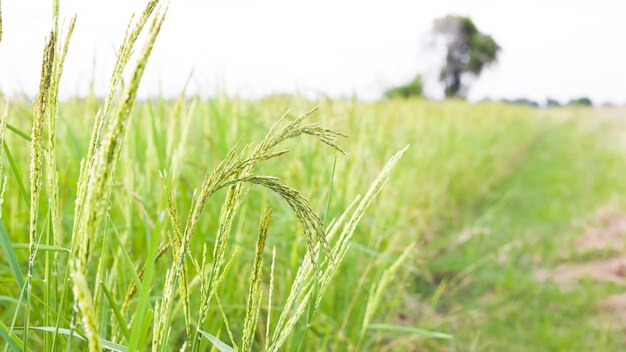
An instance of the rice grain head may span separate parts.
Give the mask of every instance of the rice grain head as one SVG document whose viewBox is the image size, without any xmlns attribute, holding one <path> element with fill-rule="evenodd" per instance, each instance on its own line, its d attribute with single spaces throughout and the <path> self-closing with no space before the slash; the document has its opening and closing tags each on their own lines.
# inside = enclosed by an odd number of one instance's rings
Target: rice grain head
<svg viewBox="0 0 626 352">
<path fill-rule="evenodd" d="M 269 226 L 272 216 L 272 212 L 267 206 L 260 221 L 259 232 L 256 246 L 255 257 L 253 263 L 246 308 L 246 315 L 244 321 L 244 327 L 242 341 L 242 351 L 252 351 L 252 346 L 254 333 L 256 329 L 261 302 L 262 295 L 261 288 L 261 282 L 263 271 L 263 253 L 267 238 Z"/>
<path fill-rule="evenodd" d="M 307 258 L 312 252 L 307 253 L 297 272 L 287 299 L 273 333 L 271 343 L 268 352 L 278 351 L 293 332 L 297 322 L 302 316 L 315 292 L 314 312 L 318 308 L 325 293 L 332 279 L 335 275 L 349 248 L 350 241 L 359 222 L 366 210 L 388 179 L 393 168 L 408 148 L 408 145 L 390 158 L 362 198 L 358 196 L 337 220 L 331 223 L 327 232 L 330 241 L 338 232 L 342 228 L 338 238 L 333 240 L 332 249 L 335 262 L 324 259 L 320 265 L 322 271 L 320 276 L 314 276 L 315 268 L 313 262 Z"/>
<path fill-rule="evenodd" d="M 89 289 L 86 283 L 86 275 L 88 262 L 92 248 L 92 243 L 102 220 L 109 202 L 112 178 L 115 172 L 115 166 L 119 156 L 125 134 L 127 129 L 129 116 L 137 94 L 137 90 L 156 39 L 159 34 L 167 9 L 161 14 L 157 13 L 154 17 L 151 28 L 136 65 L 126 90 L 125 97 L 121 103 L 114 118 L 102 139 L 102 143 L 98 143 L 98 133 L 94 133 L 90 144 L 93 148 L 93 166 L 90 167 L 89 155 L 82 171 L 82 176 L 79 180 L 77 188 L 83 193 L 78 195 L 76 199 L 76 215 L 72 237 L 72 248 L 70 264 L 70 269 L 75 297 L 81 313 L 83 324 L 89 339 L 90 349 L 99 346 L 98 337 L 98 325 Z M 157 1 L 150 1 L 143 15 L 140 19 L 140 24 L 145 22 L 155 5 Z M 122 54 L 126 53 L 130 54 L 130 49 L 123 46 L 128 43 L 128 38 L 123 45 Z M 111 86 L 115 85 L 116 72 Z M 137 36 L 143 26 L 138 26 Z M 136 38 L 130 37 L 133 43 Z M 135 34 L 134 30 L 131 35 Z"/>
</svg>

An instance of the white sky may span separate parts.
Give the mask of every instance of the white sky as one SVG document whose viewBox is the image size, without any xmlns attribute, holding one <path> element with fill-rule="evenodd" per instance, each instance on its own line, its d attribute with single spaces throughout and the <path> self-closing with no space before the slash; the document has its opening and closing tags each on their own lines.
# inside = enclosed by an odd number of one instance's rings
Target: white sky
<svg viewBox="0 0 626 352">
<path fill-rule="evenodd" d="M 419 71 L 427 76 L 427 94 L 440 97 L 441 88 L 436 86 L 436 57 L 428 46 L 428 33 L 434 19 L 449 14 L 469 15 L 481 31 L 491 34 L 503 48 L 499 63 L 485 72 L 470 90 L 469 99 L 526 97 L 543 101 L 547 96 L 563 100 L 587 95 L 597 102 L 626 103 L 626 0 L 532 0 L 520 1 L 474 0 L 415 1 L 401 0 L 316 0 L 171 0 L 170 10 L 150 61 L 140 90 L 142 96 L 158 94 L 177 95 L 193 68 L 194 72 L 190 92 L 208 95 L 220 90 L 246 97 L 258 97 L 269 93 L 297 91 L 306 95 L 357 96 L 364 99 L 376 99 L 388 87 L 408 81 Z M 93 74 L 99 94 L 106 90 L 116 47 L 121 39 L 131 12 L 139 12 L 147 0 L 62 0 L 62 15 L 78 14 L 78 20 L 61 86 L 63 97 L 84 94 Z M 2 0 L 4 32 L 0 48 L 0 91 L 10 94 L 24 92 L 31 95 L 36 92 L 44 39 L 50 28 L 51 1 L 35 0 Z"/>
</svg>

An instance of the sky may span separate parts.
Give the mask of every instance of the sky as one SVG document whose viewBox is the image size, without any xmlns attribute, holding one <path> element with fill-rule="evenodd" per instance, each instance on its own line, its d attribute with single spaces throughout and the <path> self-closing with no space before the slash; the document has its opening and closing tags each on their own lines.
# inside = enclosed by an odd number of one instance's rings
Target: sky
<svg viewBox="0 0 626 352">
<path fill-rule="evenodd" d="M 488 69 L 472 85 L 468 96 L 469 100 L 526 98 L 542 101 L 549 97 L 564 101 L 585 95 L 598 103 L 626 104 L 626 0 L 531 0 L 521 1 L 475 0 L 412 1 L 404 0 L 262 0 L 171 0 L 168 15 L 149 62 L 140 90 L 140 96 L 178 95 L 191 73 L 188 93 L 209 96 L 221 91 L 248 98 L 257 98 L 268 94 L 297 92 L 306 96 L 357 97 L 363 99 L 377 99 L 389 87 L 407 82 L 419 72 L 425 76 L 427 95 L 436 98 L 442 97 L 442 88 L 436 80 L 442 52 L 434 49 L 429 33 L 434 19 L 450 14 L 470 16 L 482 32 L 492 35 L 502 48 L 498 63 Z M 120 43 L 132 11 L 139 13 L 147 0 L 61 0 L 61 16 L 79 14 L 60 88 L 62 97 L 85 95 L 92 80 L 99 95 L 106 91 L 117 47 Z M 8 95 L 23 93 L 34 95 L 37 89 L 44 41 L 51 28 L 51 1 L 33 0 L 2 0 L 3 36 L 0 46 L 0 91 Z"/>
</svg>

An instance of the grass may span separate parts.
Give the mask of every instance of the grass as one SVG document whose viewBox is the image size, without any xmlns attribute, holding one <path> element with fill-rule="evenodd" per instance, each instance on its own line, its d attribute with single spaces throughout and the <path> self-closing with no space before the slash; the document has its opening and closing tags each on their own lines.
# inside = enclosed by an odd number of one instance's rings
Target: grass
<svg viewBox="0 0 626 352">
<path fill-rule="evenodd" d="M 275 96 L 253 101 L 225 97 L 136 100 L 136 91 L 168 9 L 151 0 L 144 11 L 131 22 L 119 48 L 107 96 L 59 101 L 56 95 L 66 53 L 70 51 L 74 19 L 61 29 L 56 1 L 54 25 L 44 50 L 40 91 L 33 108 L 28 100 L 0 101 L 4 113 L 0 123 L 0 206 L 0 281 L 0 347 L 3 351 L 96 350 L 342 351 L 491 350 L 619 350 L 623 340 L 612 315 L 599 315 L 595 304 L 605 296 L 622 291 L 620 285 L 583 281 L 573 293 L 533 279 L 533 269 L 558 265 L 580 231 L 574 224 L 607 204 L 624 208 L 624 124 L 616 118 L 623 110 L 574 108 L 542 110 L 498 104 L 470 104 L 458 101 L 391 100 L 370 102 Z M 133 47 L 138 52 L 136 64 L 130 66 Z"/>
</svg>

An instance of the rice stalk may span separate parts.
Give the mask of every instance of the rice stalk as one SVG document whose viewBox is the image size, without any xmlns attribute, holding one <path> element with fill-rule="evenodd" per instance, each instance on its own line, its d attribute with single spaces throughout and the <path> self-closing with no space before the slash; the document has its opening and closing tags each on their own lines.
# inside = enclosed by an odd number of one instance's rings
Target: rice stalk
<svg viewBox="0 0 626 352">
<path fill-rule="evenodd" d="M 171 152 L 170 182 L 175 185 L 180 175 L 180 168 L 185 152 L 186 143 L 183 143 L 187 138 L 191 126 L 192 118 L 196 108 L 196 100 L 194 100 L 183 115 L 180 131 L 179 142 L 176 149 L 174 149 L 173 144 L 174 138 L 172 137 L 168 140 L 172 141 L 172 145 L 168 146 L 168 150 L 172 150 Z M 182 93 L 179 101 L 182 106 L 183 99 Z M 171 131 L 177 130 L 172 127 Z"/>
<path fill-rule="evenodd" d="M 178 286 L 183 306 L 183 311 L 185 318 L 185 327 L 188 334 L 190 330 L 190 322 L 189 295 L 187 288 L 186 270 L 179 270 L 185 265 L 184 258 L 184 251 L 182 245 L 183 237 L 180 229 L 179 216 L 174 193 L 171 191 L 168 200 L 168 212 L 173 230 L 169 237 L 173 246 L 174 258 L 179 258 L 168 271 L 163 289 L 162 299 L 155 309 L 155 319 L 153 333 L 153 339 L 152 350 L 157 351 L 165 349 L 169 336 L 171 330 L 170 325 L 171 308 L 174 298 L 174 292 Z M 182 281 L 182 284 L 177 285 L 178 279 Z M 127 294 L 127 302 L 129 302 Z"/>
<path fill-rule="evenodd" d="M 52 70 L 50 88 L 48 94 L 48 101 L 49 107 L 46 111 L 46 126 L 47 134 L 46 163 L 47 187 L 52 219 L 52 230 L 55 237 L 55 243 L 58 244 L 62 243 L 61 230 L 61 220 L 58 184 L 59 184 L 56 157 L 56 127 L 59 115 L 59 104 L 58 97 L 59 85 L 69 45 L 74 29 L 77 17 L 73 16 L 70 21 L 65 38 L 62 43 L 57 40 L 54 63 Z M 57 26 L 58 26 L 58 1 L 55 1 L 56 6 L 54 24 L 55 22 L 55 38 L 59 38 Z"/>
<path fill-rule="evenodd" d="M 272 211 L 266 206 L 260 223 L 255 255 L 252 267 L 252 272 L 250 276 L 250 282 L 245 314 L 242 342 L 242 351 L 252 351 L 253 336 L 256 329 L 261 303 L 262 294 L 261 289 L 261 282 L 263 271 L 263 253 L 265 246 L 268 231 L 272 216 Z"/>
<path fill-rule="evenodd" d="M 205 178 L 199 197 L 196 198 L 195 193 L 193 198 L 196 199 L 194 208 L 190 211 L 184 233 L 182 233 L 179 221 L 178 211 L 176 205 L 175 195 L 170 193 L 168 204 L 168 213 L 173 231 L 172 242 L 174 245 L 174 259 L 170 271 L 175 272 L 177 277 L 181 277 L 182 283 L 179 287 L 179 291 L 183 301 L 183 307 L 186 324 L 186 329 L 189 329 L 191 319 L 188 301 L 188 296 L 186 280 L 187 272 L 184 262 L 185 255 L 193 232 L 198 221 L 202 210 L 208 199 L 233 172 L 235 159 L 235 149 L 233 148 L 228 154 L 224 161 L 219 164 L 210 175 Z M 128 303 L 134 291 L 130 287 L 123 307 L 128 307 Z M 163 326 L 156 326 L 155 330 L 159 334 L 163 334 Z M 166 286 L 176 285 L 176 281 L 172 280 L 171 282 L 166 282 Z"/>
<path fill-rule="evenodd" d="M 124 100 L 119 108 L 115 118 L 111 123 L 95 156 L 94 167 L 85 189 L 85 199 L 80 216 L 77 220 L 79 227 L 78 234 L 90 234 L 95 232 L 102 217 L 108 201 L 111 185 L 111 181 L 127 128 L 128 121 L 132 107 L 136 98 L 137 90 L 149 56 L 164 19 L 164 15 L 157 15 L 153 22 L 152 27 L 126 91 Z M 89 251 L 90 243 L 93 239 L 89 236 L 83 236 L 82 243 L 78 248 L 82 267 L 86 262 Z"/>
<path fill-rule="evenodd" d="M 343 227 L 332 247 L 333 255 L 335 259 L 334 264 L 328 260 L 321 262 L 322 273 L 317 277 L 313 274 L 315 270 L 314 266 L 308 258 L 304 259 L 297 272 L 288 297 L 275 328 L 268 352 L 278 351 L 292 333 L 297 321 L 301 318 L 311 298 L 315 296 L 314 314 L 317 309 L 332 279 L 335 275 L 349 248 L 350 241 L 358 223 L 373 200 L 378 194 L 389 177 L 392 169 L 409 146 L 407 146 L 390 158 L 370 187 L 363 198 L 357 197 L 336 222 L 332 223 L 327 232 L 329 241 Z M 312 252 L 308 252 L 305 256 L 310 256 Z"/>
<path fill-rule="evenodd" d="M 135 44 L 145 25 L 159 2 L 159 0 L 150 0 L 144 9 L 137 22 L 131 30 L 134 15 L 130 18 L 122 43 L 119 48 L 110 81 L 109 90 L 105 98 L 103 105 L 96 115 L 87 155 L 87 165 L 81 174 L 84 182 L 95 161 L 95 153 L 100 144 L 111 113 L 111 110 L 115 96 L 122 78 L 124 70 L 129 61 Z"/>
<path fill-rule="evenodd" d="M 167 341 L 171 330 L 170 324 L 171 312 L 171 305 L 174 298 L 174 284 L 176 273 L 169 269 L 166 274 L 164 289 L 162 296 L 163 297 L 161 301 L 156 303 L 155 310 L 155 316 L 153 334 L 152 351 L 156 352 L 164 350 L 167 345 Z"/>
<path fill-rule="evenodd" d="M 178 286 L 179 291 L 182 298 L 183 310 L 185 318 L 185 326 L 188 333 L 191 329 L 191 323 L 189 303 L 189 295 L 187 287 L 187 275 L 186 264 L 184 257 L 186 253 L 185 249 L 182 245 L 182 235 L 180 227 L 178 212 L 176 205 L 176 197 L 174 192 L 169 192 L 167 212 L 172 225 L 173 233 L 168 232 L 169 242 L 163 244 L 157 253 L 155 258 L 155 262 L 165 254 L 170 247 L 173 247 L 174 255 L 175 260 L 172 263 L 170 270 L 174 272 L 173 280 L 166 280 L 164 292 L 170 286 L 174 287 Z M 137 291 L 137 283 L 131 282 L 127 290 L 123 305 L 121 311 L 123 315 L 128 311 L 132 297 Z M 161 331 L 164 327 L 164 325 L 155 326 L 155 332 L 163 333 Z M 145 266 L 139 271 L 138 278 L 142 279 L 145 268 Z M 169 312 L 170 308 L 164 308 L 158 313 Z M 184 284 L 178 285 L 179 279 Z M 196 198 L 195 190 L 192 200 Z M 196 265 L 197 269 L 200 266 Z"/>
<path fill-rule="evenodd" d="M 396 272 L 409 255 L 415 248 L 415 244 L 411 244 L 404 250 L 391 266 L 385 269 L 379 281 L 372 289 L 366 305 L 364 317 L 362 323 L 360 334 L 360 340 L 364 337 L 368 327 L 378 307 L 389 284 L 394 278 Z"/>
<path fill-rule="evenodd" d="M 184 246 L 184 240 L 180 225 L 178 211 L 176 204 L 176 197 L 173 192 L 170 195 L 168 202 L 168 213 L 173 229 L 172 243 L 174 244 L 174 257 L 178 259 L 176 270 L 177 275 L 179 275 L 180 285 L 178 285 L 180 295 L 183 306 L 183 313 L 185 320 L 185 328 L 188 335 L 191 331 L 191 313 L 189 299 L 187 272 L 186 262 L 184 260 L 186 249 Z"/>
<path fill-rule="evenodd" d="M 345 134 L 328 129 L 322 128 L 314 124 L 302 125 L 303 121 L 312 114 L 317 111 L 318 107 L 316 107 L 302 115 L 279 130 L 278 126 L 286 116 L 286 114 L 272 126 L 264 139 L 256 148 L 253 154 L 261 153 L 273 148 L 282 142 L 306 134 L 317 137 L 322 142 L 343 154 L 346 154 L 337 144 L 338 139 L 348 137 Z M 314 235 L 320 241 L 327 257 L 333 262 L 333 256 L 326 238 L 326 235 L 320 221 L 315 221 L 319 218 L 313 220 L 312 227 L 304 226 L 303 225 L 309 248 L 311 262 L 313 263 L 315 256 Z M 241 175 L 244 177 L 248 176 L 250 169 Z"/>
<path fill-rule="evenodd" d="M 95 171 L 96 156 L 96 152 L 101 149 L 103 135 L 108 124 L 114 99 L 122 78 L 122 75 L 130 59 L 135 43 L 153 12 L 158 4 L 159 0 L 150 0 L 134 26 L 133 25 L 134 14 L 130 19 L 124 36 L 118 52 L 110 80 L 108 93 L 105 97 L 103 105 L 96 114 L 86 158 L 81 162 L 77 188 L 74 213 L 78 218 L 84 210 L 87 184 Z M 73 233 L 77 232 L 77 227 L 79 223 L 75 221 L 74 224 Z M 126 98 L 130 98 L 129 94 L 131 90 L 129 88 Z M 148 60 L 142 56 L 140 60 Z M 139 64 L 135 70 L 136 73 L 139 66 Z"/>
<path fill-rule="evenodd" d="M 273 151 L 284 141 L 309 135 L 341 153 L 338 141 L 346 135 L 304 121 L 316 108 L 287 123 L 287 114 L 274 124 L 260 142 L 233 148 L 211 172 L 207 172 L 190 202 L 190 208 L 184 219 L 180 217 L 174 188 L 188 180 L 181 172 L 187 153 L 184 141 L 190 133 L 196 101 L 185 107 L 182 93 L 170 113 L 168 131 L 153 117 L 152 135 L 129 135 L 130 115 L 145 66 L 167 11 L 157 11 L 158 0 L 150 0 L 136 22 L 131 18 L 118 53 L 107 94 L 96 115 L 86 156 L 81 162 L 72 221 L 68 266 L 66 279 L 54 277 L 56 261 L 49 261 L 47 254 L 44 279 L 32 275 L 36 251 L 44 249 L 55 255 L 65 241 L 62 236 L 64 214 L 59 192 L 64 185 L 57 172 L 57 156 L 66 150 L 57 135 L 59 112 L 58 88 L 76 19 L 72 17 L 67 27 L 59 27 L 59 1 L 53 0 L 53 30 L 42 68 L 42 86 L 33 108 L 35 116 L 30 141 L 31 150 L 29 216 L 29 274 L 24 335 L 24 350 L 41 347 L 45 350 L 74 349 L 83 347 L 68 339 L 66 345 L 62 335 L 69 333 L 86 339 L 91 352 L 106 348 L 121 333 L 131 349 L 174 350 L 172 340 L 193 351 L 199 350 L 198 332 L 215 310 L 220 314 L 231 342 L 236 350 L 252 351 L 257 330 L 264 330 L 259 342 L 269 351 L 278 350 L 293 332 L 298 321 L 307 309 L 318 309 L 323 295 L 347 252 L 355 228 L 367 206 L 380 190 L 387 176 L 377 178 L 365 197 L 356 199 L 338 220 L 332 220 L 327 228 L 310 203 L 299 191 L 282 183 L 277 177 L 258 175 L 254 168 L 260 163 L 284 156 L 287 151 Z M 307 250 L 275 327 L 271 329 L 274 288 L 281 288 L 275 275 L 277 248 L 273 248 L 269 279 L 266 328 L 258 326 L 263 290 L 263 255 L 272 213 L 266 208 L 261 220 L 250 276 L 243 321 L 231 330 L 228 315 L 230 301 L 217 293 L 232 267 L 238 252 L 230 239 L 234 220 L 251 185 L 261 186 L 275 193 L 289 205 L 298 221 L 307 242 Z M 221 208 L 213 247 L 204 242 L 201 263 L 190 254 L 190 243 L 200 228 L 202 212 L 211 197 L 223 188 L 227 192 Z M 156 206 L 140 196 L 152 190 L 154 176 L 128 173 L 120 186 L 125 202 L 112 201 L 116 167 L 133 168 L 134 148 L 143 148 L 147 143 L 148 151 L 136 160 L 148 169 L 159 167 L 165 186 Z M 153 20 L 146 41 L 128 84 L 122 84 L 122 77 L 136 42 L 151 16 Z M 133 248 L 128 240 L 139 228 L 133 217 L 140 217 L 150 249 L 146 260 L 129 258 L 141 247 Z M 369 322 L 397 266 L 388 269 L 372 292 Z M 167 257 L 171 249 L 172 263 L 158 276 L 154 274 L 156 260 Z M 174 336 L 178 314 L 183 315 L 187 336 Z M 41 186 L 46 185 L 48 213 L 42 226 L 43 205 Z M 127 221 L 120 237 L 115 228 L 118 213 Z M 113 228 L 118 240 L 114 245 L 124 248 L 111 250 L 108 227 Z M 30 324 L 31 330 L 42 329 L 44 338 L 28 341 Z M 33 282 L 43 282 L 43 299 L 39 298 L 31 287 Z M 8 106 L 0 122 L 0 145 L 3 141 Z M 75 305 L 73 312 L 63 307 L 72 291 Z M 5 178 L 0 185 L 0 210 L 6 184 Z M 160 232 L 165 216 L 169 219 L 171 228 Z M 52 294 L 59 286 L 64 288 L 58 301 Z M 153 284 L 163 285 L 159 293 L 152 290 Z M 136 292 L 140 298 L 135 310 L 133 298 Z M 45 327 L 34 327 L 34 321 L 44 321 Z M 396 162 L 392 158 L 380 175 L 388 173 L 387 166 Z M 189 264 L 196 268 L 197 276 L 188 270 Z M 50 347 L 48 334 L 55 336 Z M 56 318 L 55 328 L 47 322 Z M 213 297 L 218 307 L 209 306 Z M 197 320 L 192 318 L 192 312 L 198 312 Z M 125 139 L 130 144 L 121 149 Z M 116 304 L 123 299 L 121 310 Z M 199 307 L 190 306 L 198 300 Z"/>
<path fill-rule="evenodd" d="M 219 295 L 215 296 L 216 303 L 224 324 L 231 343 L 234 350 L 238 351 L 239 349 L 236 342 L 233 334 L 230 328 L 230 324 L 227 316 L 224 311 Z"/>
<path fill-rule="evenodd" d="M 39 89 L 39 93 L 33 105 L 33 113 L 34 117 L 31 135 L 31 156 L 29 177 L 30 181 L 30 200 L 29 223 L 29 254 L 27 280 L 25 324 L 24 337 L 24 347 L 28 346 L 28 332 L 30 321 L 33 270 L 35 262 L 37 239 L 37 229 L 43 172 L 43 137 L 46 112 L 48 108 L 48 96 L 51 83 L 51 78 L 54 62 L 55 41 L 56 41 L 54 32 L 51 32 L 50 37 L 45 47 L 43 57 Z"/>
<path fill-rule="evenodd" d="M 316 234 L 324 234 L 322 221 L 312 208 L 308 200 L 301 195 L 298 191 L 284 185 L 279 182 L 278 178 L 265 176 L 248 176 L 231 181 L 234 183 L 239 183 L 246 182 L 263 186 L 273 191 L 280 196 L 287 202 L 294 212 L 302 227 L 309 247 L 309 253 L 314 254 L 316 253 L 314 238 Z M 326 243 L 325 236 L 318 237 Z M 332 261 L 332 254 L 328 257 Z"/>
<path fill-rule="evenodd" d="M 267 351 L 269 347 L 270 343 L 270 336 L 271 316 L 272 302 L 274 283 L 275 262 L 276 258 L 276 249 L 277 248 L 273 247 L 272 252 L 272 260 L 270 272 L 270 276 L 268 294 L 267 317 L 266 325 L 265 344 L 265 350 Z"/>
<path fill-rule="evenodd" d="M 86 204 L 87 190 L 88 183 L 95 172 L 94 167 L 96 151 L 101 150 L 102 136 L 107 125 L 111 114 L 111 110 L 115 96 L 121 81 L 122 75 L 130 59 L 133 47 L 149 18 L 158 4 L 158 0 L 150 0 L 138 20 L 136 24 L 132 27 L 134 15 L 130 18 L 124 37 L 120 46 L 110 81 L 109 90 L 104 100 L 103 105 L 96 114 L 86 158 L 81 161 L 80 166 L 80 171 L 77 185 L 74 212 L 75 217 L 72 230 L 72 249 L 78 245 L 79 240 L 83 240 L 79 231 L 79 227 L 82 222 L 76 220 L 83 217 L 84 208 Z M 131 85 L 138 85 L 137 80 L 141 61 L 147 61 L 146 52 L 146 45 L 140 58 L 131 83 Z M 132 87 L 129 86 L 126 101 L 130 102 L 129 98 L 134 101 L 134 97 L 131 96 Z M 61 300 L 62 306 L 65 301 L 64 296 Z M 156 36 L 156 34 L 151 34 L 151 36 Z"/>
<path fill-rule="evenodd" d="M 41 188 L 43 172 L 43 138 L 45 118 L 46 112 L 48 108 L 48 101 L 49 91 L 51 84 L 51 78 L 54 62 L 55 38 L 53 31 L 44 50 L 44 52 L 39 90 L 39 94 L 33 106 L 33 113 L 34 117 L 31 135 L 31 158 L 29 175 L 31 192 L 30 199 L 30 232 L 29 243 L 31 243 L 29 265 L 32 269 L 34 259 L 32 256 L 34 252 L 35 241 L 37 230 L 37 218 L 39 207 L 39 201 L 41 194 Z"/>
<path fill-rule="evenodd" d="M 164 13 L 155 15 L 151 28 L 130 81 L 126 89 L 125 97 L 118 109 L 103 138 L 101 144 L 97 146 L 97 133 L 96 141 L 92 140 L 95 149 L 92 169 L 87 163 L 86 170 L 90 170 L 88 179 L 86 175 L 79 183 L 79 192 L 84 192 L 82 199 L 77 197 L 77 207 L 78 211 L 73 233 L 73 248 L 70 266 L 71 275 L 74 283 L 75 298 L 82 315 L 83 324 L 86 329 L 95 329 L 86 332 L 89 339 L 89 347 L 91 351 L 101 350 L 100 342 L 97 338 L 98 330 L 92 300 L 84 297 L 91 297 L 88 287 L 80 284 L 86 281 L 85 276 L 91 248 L 91 244 L 94 240 L 93 236 L 96 232 L 109 202 L 111 183 L 126 131 L 131 110 L 137 94 L 137 90 L 155 41 L 163 23 L 166 11 Z M 156 2 L 151 1 L 148 5 L 144 14 L 149 14 L 140 18 L 140 24 L 145 22 Z M 141 26 L 130 34 L 125 43 L 133 42 L 141 29 Z M 130 49 L 123 45 L 122 55 L 130 56 Z M 116 84 L 115 80 L 118 76 L 114 73 L 112 87 Z M 125 58 L 119 62 L 125 64 Z"/>
<path fill-rule="evenodd" d="M 357 207 L 348 221 L 344 226 L 335 244 L 333 252 L 340 263 L 347 253 L 349 248 L 351 239 L 358 224 L 375 197 L 378 195 L 389 178 L 391 171 L 408 148 L 408 145 L 390 158 L 359 203 Z M 338 269 L 338 265 L 328 265 L 320 283 L 321 288 L 314 309 L 318 308 L 324 293 Z M 342 222 L 338 221 L 329 233 L 329 237 L 333 237 L 338 230 L 339 226 Z"/>
<path fill-rule="evenodd" d="M 213 282 L 214 278 L 219 276 L 226 246 L 231 230 L 234 217 L 239 208 L 243 194 L 242 184 L 246 182 L 255 183 L 271 189 L 285 199 L 296 214 L 306 236 L 310 254 L 315 254 L 315 237 L 319 240 L 327 255 L 328 259 L 332 262 L 332 253 L 328 245 L 321 220 L 311 208 L 308 202 L 296 191 L 279 183 L 275 178 L 267 177 L 254 177 L 251 172 L 258 162 L 281 156 L 284 152 L 273 153 L 269 150 L 286 140 L 305 134 L 314 135 L 323 142 L 339 151 L 344 152 L 337 146 L 336 141 L 346 135 L 327 129 L 320 128 L 313 124 L 301 126 L 302 122 L 318 108 L 314 108 L 278 130 L 279 124 L 286 118 L 286 114 L 270 128 L 264 139 L 255 146 L 247 146 L 237 159 L 232 149 L 225 159 L 216 169 L 221 171 L 205 179 L 200 196 L 188 218 L 185 239 L 187 245 L 202 210 L 208 198 L 212 193 L 225 186 L 229 187 L 221 212 L 217 236 L 215 241 L 212 268 L 209 274 L 208 282 Z M 210 301 L 210 296 L 202 295 L 198 326 L 202 327 Z M 192 340 L 192 352 L 197 351 L 198 345 L 198 330 Z M 247 150 L 251 150 L 246 159 L 244 156 Z M 311 255 L 312 264 L 316 255 Z M 215 175 L 225 176 L 223 178 L 215 177 Z M 229 168 L 223 165 L 234 165 Z M 213 182 L 218 178 L 221 182 Z M 229 176 L 234 179 L 228 181 Z"/>
<path fill-rule="evenodd" d="M 101 351 L 102 348 L 98 334 L 98 326 L 93 305 L 93 300 L 87 282 L 87 278 L 78 271 L 74 269 L 70 274 L 72 281 L 72 288 L 76 301 L 78 302 L 77 307 L 79 307 L 82 315 L 82 322 L 85 334 L 86 334 L 90 352 Z"/>
</svg>

